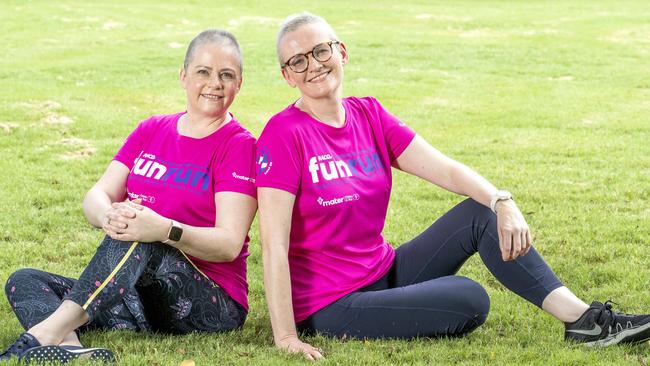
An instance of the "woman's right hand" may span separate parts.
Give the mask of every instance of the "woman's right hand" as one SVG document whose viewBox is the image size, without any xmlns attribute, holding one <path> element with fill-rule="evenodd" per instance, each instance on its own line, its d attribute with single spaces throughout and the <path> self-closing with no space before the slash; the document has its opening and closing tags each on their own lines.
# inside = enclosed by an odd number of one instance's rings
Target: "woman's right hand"
<svg viewBox="0 0 650 366">
<path fill-rule="evenodd" d="M 283 349 L 291 353 L 302 353 L 307 360 L 313 361 L 324 358 L 322 354 L 322 350 L 302 341 L 295 335 L 290 335 L 292 336 L 285 337 L 277 341 L 276 342 L 276 346 L 281 349 Z"/>
</svg>

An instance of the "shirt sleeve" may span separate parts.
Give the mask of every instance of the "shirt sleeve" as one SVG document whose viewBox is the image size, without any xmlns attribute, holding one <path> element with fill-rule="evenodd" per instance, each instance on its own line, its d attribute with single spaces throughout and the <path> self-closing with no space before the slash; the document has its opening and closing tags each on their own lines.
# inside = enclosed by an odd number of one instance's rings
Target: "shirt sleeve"
<svg viewBox="0 0 650 366">
<path fill-rule="evenodd" d="M 376 99 L 371 98 L 379 115 L 386 144 L 391 162 L 397 159 L 409 145 L 416 135 L 415 131 L 413 130 L 391 113 L 384 108 Z"/>
<path fill-rule="evenodd" d="M 280 189 L 296 195 L 300 186 L 301 176 L 301 162 L 303 158 L 297 142 L 291 132 L 282 127 L 282 123 L 275 124 L 272 119 L 267 125 L 261 135 L 257 143 L 255 166 L 256 168 L 256 186 Z"/>
<path fill-rule="evenodd" d="M 129 169 L 132 169 L 136 159 L 140 154 L 143 148 L 143 144 L 145 140 L 145 125 L 148 120 L 144 120 L 138 124 L 138 125 L 126 139 L 121 147 L 116 154 L 113 159 L 122 163 Z"/>
<path fill-rule="evenodd" d="M 251 136 L 247 135 L 243 135 L 236 139 L 233 139 L 227 148 L 222 160 L 214 172 L 214 193 L 227 191 L 241 193 L 256 198 L 254 163 L 255 143 L 255 139 Z"/>
</svg>

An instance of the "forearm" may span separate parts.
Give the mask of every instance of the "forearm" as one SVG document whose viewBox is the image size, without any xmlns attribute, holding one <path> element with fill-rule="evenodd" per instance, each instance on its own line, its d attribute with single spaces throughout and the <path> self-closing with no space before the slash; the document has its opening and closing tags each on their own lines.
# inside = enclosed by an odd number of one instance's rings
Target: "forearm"
<svg viewBox="0 0 650 366">
<path fill-rule="evenodd" d="M 274 340 L 277 346 L 282 340 L 291 337 L 297 337 L 297 333 L 294 321 L 294 315 L 293 311 L 290 276 L 287 253 L 280 247 L 274 249 L 264 249 L 263 255 L 264 277 L 265 293 L 273 331 Z"/>
<path fill-rule="evenodd" d="M 83 202 L 83 208 L 84 214 L 88 222 L 93 226 L 99 228 L 102 226 L 105 214 L 111 207 L 111 200 L 107 194 L 95 185 L 87 193 Z"/>
<path fill-rule="evenodd" d="M 422 178 L 445 189 L 458 194 L 468 196 L 480 203 L 489 207 L 492 195 L 496 192 L 496 188 L 488 181 L 476 172 L 463 164 L 452 159 L 446 156 L 434 148 L 419 136 L 416 136 L 410 144 L 394 163 L 397 168 Z"/>
<path fill-rule="evenodd" d="M 486 179 L 475 171 L 461 163 L 455 162 L 450 174 L 451 180 L 452 191 L 462 195 L 468 196 L 480 203 L 488 207 L 490 207 L 491 196 L 497 191 L 497 188 Z"/>
<path fill-rule="evenodd" d="M 214 262 L 230 262 L 237 258 L 241 251 L 244 239 L 232 233 L 226 229 L 217 227 L 198 227 L 181 224 L 183 228 L 183 233 L 180 241 L 176 242 L 169 242 L 168 245 L 175 247 L 185 253 L 204 260 Z M 171 225 L 171 220 L 165 220 L 161 226 L 160 230 L 161 234 L 161 241 L 166 240 L 169 229 Z"/>
<path fill-rule="evenodd" d="M 94 226 L 100 228 L 104 223 L 107 211 L 111 209 L 111 204 L 119 200 L 123 200 L 126 195 L 126 182 L 129 170 L 125 165 L 120 162 L 113 160 L 97 183 L 87 192 L 83 202 L 83 211 L 89 223 Z"/>
</svg>

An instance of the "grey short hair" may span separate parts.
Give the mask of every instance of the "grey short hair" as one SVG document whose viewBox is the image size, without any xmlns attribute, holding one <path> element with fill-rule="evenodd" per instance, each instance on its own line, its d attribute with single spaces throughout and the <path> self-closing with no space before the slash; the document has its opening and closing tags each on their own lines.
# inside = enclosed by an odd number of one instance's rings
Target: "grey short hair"
<svg viewBox="0 0 650 366">
<path fill-rule="evenodd" d="M 189 64 L 192 60 L 197 49 L 201 46 L 210 43 L 214 43 L 231 46 L 235 49 L 239 59 L 239 64 L 238 64 L 240 73 L 243 73 L 243 53 L 239 44 L 234 35 L 227 31 L 220 29 L 208 29 L 198 34 L 190 43 L 187 49 L 184 61 L 184 69 L 187 70 Z"/>
<path fill-rule="evenodd" d="M 276 51 L 280 65 L 284 62 L 281 55 L 280 44 L 285 35 L 294 31 L 304 25 L 319 23 L 325 25 L 333 40 L 337 41 L 339 40 L 334 30 L 324 18 L 305 11 L 305 12 L 289 15 L 283 22 L 280 27 L 276 40 Z"/>
</svg>

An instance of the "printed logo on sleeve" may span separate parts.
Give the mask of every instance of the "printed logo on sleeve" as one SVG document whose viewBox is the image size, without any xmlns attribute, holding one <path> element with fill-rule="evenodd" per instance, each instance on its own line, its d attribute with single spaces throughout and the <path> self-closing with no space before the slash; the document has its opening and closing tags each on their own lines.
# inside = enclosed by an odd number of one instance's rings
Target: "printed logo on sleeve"
<svg viewBox="0 0 650 366">
<path fill-rule="evenodd" d="M 258 175 L 262 174 L 266 175 L 270 170 L 273 164 L 272 163 L 270 155 L 266 148 L 262 147 L 259 151 L 257 155 L 256 161 L 257 173 Z"/>
</svg>

